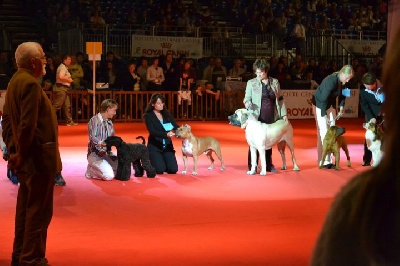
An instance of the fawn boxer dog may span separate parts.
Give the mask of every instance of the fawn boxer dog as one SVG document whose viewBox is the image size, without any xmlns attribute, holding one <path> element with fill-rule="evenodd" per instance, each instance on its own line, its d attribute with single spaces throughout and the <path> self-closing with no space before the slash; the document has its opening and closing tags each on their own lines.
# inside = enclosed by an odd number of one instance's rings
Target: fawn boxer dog
<svg viewBox="0 0 400 266">
<path fill-rule="evenodd" d="M 194 165 L 192 175 L 197 175 L 198 156 L 199 156 L 203 153 L 207 154 L 207 158 L 211 161 L 211 166 L 207 169 L 212 170 L 214 167 L 214 160 L 212 156 L 212 151 L 214 151 L 220 161 L 221 165 L 221 171 L 225 170 L 225 166 L 222 158 L 220 145 L 217 139 L 213 137 L 201 137 L 199 138 L 194 136 L 191 131 L 191 127 L 188 125 L 184 125 L 176 130 L 175 134 L 177 138 L 182 138 L 182 150 L 184 165 L 184 169 L 181 174 L 186 174 L 188 169 L 188 157 L 193 157 Z"/>
<path fill-rule="evenodd" d="M 276 143 L 282 158 L 282 170 L 286 170 L 286 163 L 285 148 L 287 144 L 291 152 L 293 166 L 293 170 L 298 171 L 300 170 L 297 164 L 294 152 L 293 137 L 293 129 L 289 121 L 279 120 L 271 124 L 261 123 L 253 113 L 251 110 L 243 109 L 237 109 L 234 114 L 228 117 L 231 124 L 235 125 L 239 125 L 246 130 L 246 139 L 250 147 L 252 164 L 251 170 L 247 172 L 248 175 L 252 175 L 256 174 L 256 151 L 258 150 L 259 154 L 265 154 L 265 150 L 270 148 Z M 261 170 L 260 175 L 266 175 L 266 165 L 265 156 L 260 156 L 261 164 Z"/>
<path fill-rule="evenodd" d="M 341 147 L 344 151 L 346 155 L 347 159 L 347 166 L 351 168 L 350 158 L 348 149 L 347 145 L 347 141 L 344 136 L 341 136 L 345 133 L 345 129 L 338 126 L 330 126 L 323 140 L 322 158 L 325 158 L 328 153 L 330 152 L 334 154 L 335 160 L 335 170 L 340 170 L 339 164 L 340 160 L 340 149 Z M 319 167 L 320 169 L 321 167 L 322 169 L 324 160 L 321 160 Z"/>
<path fill-rule="evenodd" d="M 369 122 L 363 124 L 363 128 L 366 130 L 365 135 L 365 136 L 367 147 L 371 152 L 372 154 L 372 166 L 375 167 L 379 164 L 382 158 L 383 154 L 382 147 L 383 133 L 378 124 Z"/>
</svg>

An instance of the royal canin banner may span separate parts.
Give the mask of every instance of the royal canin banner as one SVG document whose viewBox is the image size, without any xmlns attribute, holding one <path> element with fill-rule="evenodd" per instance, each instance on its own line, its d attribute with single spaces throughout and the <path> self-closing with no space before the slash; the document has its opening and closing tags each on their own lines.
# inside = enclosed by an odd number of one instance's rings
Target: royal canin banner
<svg viewBox="0 0 400 266">
<path fill-rule="evenodd" d="M 287 114 L 289 119 L 303 119 L 314 118 L 314 114 L 311 100 L 314 90 L 282 90 L 283 95 L 285 103 L 287 110 Z M 358 118 L 359 100 L 359 90 L 355 89 L 351 89 L 351 97 L 346 98 L 346 102 L 344 108 L 344 115 L 341 117 L 354 118 Z"/>
<path fill-rule="evenodd" d="M 203 57 L 203 38 L 183 37 L 161 36 L 132 35 L 132 49 L 131 49 L 133 57 L 156 57 L 170 53 L 176 58 L 181 56 L 185 56 L 187 58 L 193 58 L 195 59 Z"/>
<path fill-rule="evenodd" d="M 373 41 L 369 40 L 359 40 L 345 39 L 341 39 L 337 41 L 349 52 L 353 54 L 367 56 L 374 55 L 378 54 L 379 49 L 383 46 L 382 45 L 386 43 L 386 41 L 380 40 Z"/>
</svg>

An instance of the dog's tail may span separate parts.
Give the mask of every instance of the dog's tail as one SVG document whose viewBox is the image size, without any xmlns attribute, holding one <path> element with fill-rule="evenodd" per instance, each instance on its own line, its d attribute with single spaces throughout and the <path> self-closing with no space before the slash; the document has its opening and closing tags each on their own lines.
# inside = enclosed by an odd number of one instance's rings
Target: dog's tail
<svg viewBox="0 0 400 266">
<path fill-rule="evenodd" d="M 143 136 L 139 136 L 135 138 L 137 139 L 141 139 L 142 140 L 142 144 L 145 145 L 146 143 L 145 138 Z"/>
</svg>

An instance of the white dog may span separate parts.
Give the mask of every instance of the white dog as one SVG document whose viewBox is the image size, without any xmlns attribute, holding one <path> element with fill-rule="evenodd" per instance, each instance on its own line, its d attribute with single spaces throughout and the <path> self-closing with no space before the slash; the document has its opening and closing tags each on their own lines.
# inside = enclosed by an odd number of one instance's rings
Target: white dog
<svg viewBox="0 0 400 266">
<path fill-rule="evenodd" d="M 376 123 L 375 123 L 368 122 L 363 124 L 363 128 L 366 129 L 365 136 L 367 147 L 371 152 L 372 154 L 372 166 L 375 167 L 379 164 L 383 155 L 383 153 L 381 149 L 381 144 L 383 136 L 383 134 L 381 130 Z"/>
<path fill-rule="evenodd" d="M 257 149 L 260 155 L 265 154 L 265 150 L 270 149 L 274 144 L 278 144 L 278 149 L 282 158 L 282 170 L 286 170 L 285 146 L 287 144 L 291 152 L 293 164 L 293 168 L 296 172 L 300 170 L 296 162 L 294 153 L 293 136 L 293 129 L 289 121 L 279 120 L 274 123 L 270 124 L 261 123 L 252 112 L 245 109 L 239 109 L 231 116 L 229 116 L 230 123 L 236 125 L 240 124 L 242 128 L 245 128 L 246 132 L 246 139 L 250 147 L 252 165 L 251 170 L 247 172 L 248 175 L 252 175 L 256 174 L 256 164 L 257 166 L 256 157 L 257 159 L 256 153 Z M 261 170 L 260 175 L 266 175 L 266 165 L 265 156 L 260 156 L 261 164 Z"/>
</svg>

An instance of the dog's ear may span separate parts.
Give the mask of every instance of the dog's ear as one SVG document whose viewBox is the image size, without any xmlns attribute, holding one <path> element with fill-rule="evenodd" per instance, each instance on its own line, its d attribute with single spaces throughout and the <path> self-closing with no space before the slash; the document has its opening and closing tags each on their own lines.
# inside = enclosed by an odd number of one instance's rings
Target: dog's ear
<svg viewBox="0 0 400 266">
<path fill-rule="evenodd" d="M 190 125 L 186 124 L 182 127 L 184 127 L 187 128 L 190 132 L 191 130 L 191 129 Z"/>
</svg>

